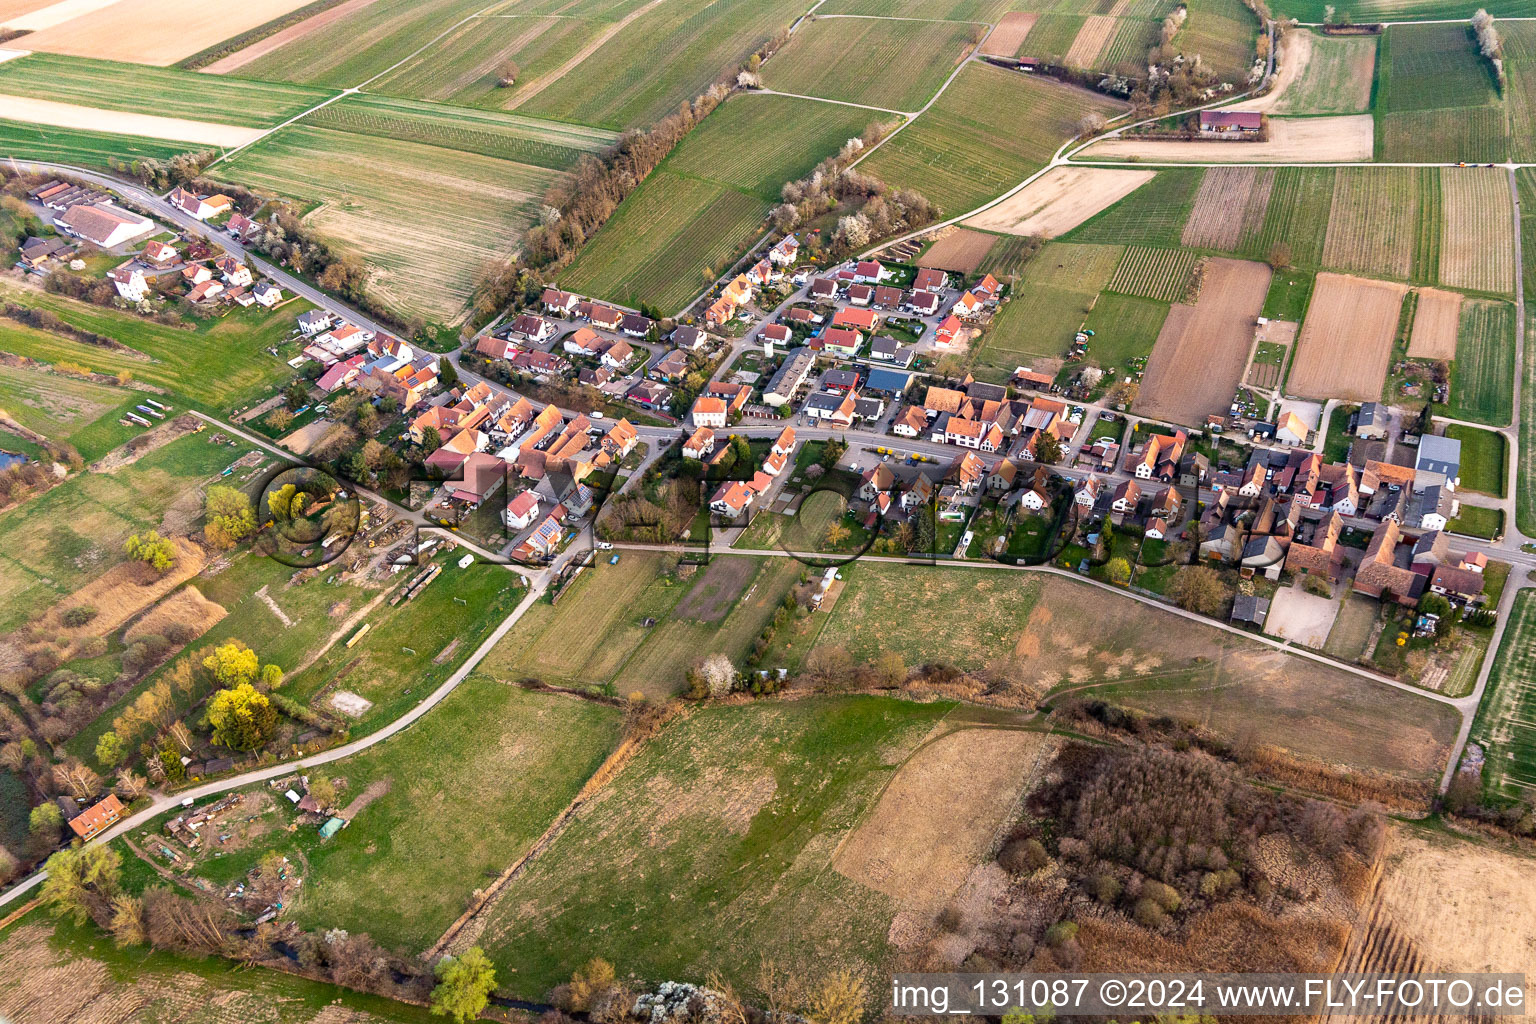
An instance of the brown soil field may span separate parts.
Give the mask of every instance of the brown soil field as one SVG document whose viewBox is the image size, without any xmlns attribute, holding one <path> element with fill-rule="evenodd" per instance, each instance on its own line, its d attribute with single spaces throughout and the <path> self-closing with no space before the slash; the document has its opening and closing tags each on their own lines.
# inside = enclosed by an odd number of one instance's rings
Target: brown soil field
<svg viewBox="0 0 1536 1024">
<path fill-rule="evenodd" d="M 1135 157 L 1176 162 L 1268 162 L 1297 163 L 1371 160 L 1373 152 L 1374 124 L 1371 114 L 1280 119 L 1269 121 L 1270 138 L 1262 142 L 1145 140 L 1114 138 L 1091 145 L 1078 156 L 1085 160 Z"/>
<path fill-rule="evenodd" d="M 26 36 L 26 49 L 113 60 L 165 66 L 280 17 L 304 5 L 305 0 L 247 0 L 232 9 L 198 0 L 121 0 L 89 15 L 70 19 Z"/>
<path fill-rule="evenodd" d="M 1274 180 L 1274 171 L 1252 167 L 1208 168 L 1203 178 L 1189 219 L 1182 234 L 1182 241 L 1185 246 L 1235 251 L 1244 238 L 1257 231 L 1262 224 Z"/>
<path fill-rule="evenodd" d="M 124 635 L 124 641 L 130 644 L 146 634 L 165 635 L 168 626 L 177 623 L 191 625 L 199 636 L 227 616 L 227 610 L 221 605 L 208 599 L 194 586 L 189 585 L 177 591 L 162 601 L 127 629 Z"/>
<path fill-rule="evenodd" d="M 707 622 L 722 620 L 758 572 L 758 562 L 751 558 L 714 557 L 694 582 L 692 587 L 676 606 L 674 611 L 675 617 Z"/>
<path fill-rule="evenodd" d="M 1508 176 L 1504 170 L 1495 168 L 1442 168 L 1441 173 L 1444 219 L 1439 275 L 1443 284 L 1481 291 L 1511 293 L 1514 289 L 1513 220 Z"/>
<path fill-rule="evenodd" d="M 347 17 L 372 4 L 377 0 L 349 0 L 344 3 L 321 12 L 230 54 L 200 69 L 203 73 L 222 74 L 236 70 L 343 17 Z"/>
<path fill-rule="evenodd" d="M 925 916 L 938 912 L 989 854 L 1001 828 L 1012 821 L 1012 812 L 1042 751 L 1055 745 L 1056 741 L 1037 732 L 997 728 L 970 728 L 945 734 L 919 747 L 894 775 L 863 822 L 846 838 L 831 862 L 841 875 L 890 896 L 900 908 Z"/>
<path fill-rule="evenodd" d="M 0 0 L 0 24 L 8 28 L 32 13 L 55 5 L 56 0 Z"/>
<path fill-rule="evenodd" d="M 224 147 L 240 146 L 260 136 L 262 129 L 217 124 L 143 113 L 129 113 L 16 96 L 0 95 L 0 118 L 70 129 L 110 132 Z"/>
<path fill-rule="evenodd" d="M 1408 289 L 1405 285 L 1324 272 L 1317 274 L 1315 290 L 1293 360 L 1287 391 L 1291 396 L 1323 399 L 1332 398 L 1372 401 L 1380 399 L 1397 326 L 1402 300 Z"/>
<path fill-rule="evenodd" d="M 1004 15 L 981 48 L 979 52 L 985 56 L 1015 57 L 1040 14 L 1033 12 L 1013 12 Z"/>
<path fill-rule="evenodd" d="M 1024 236 L 1035 235 L 1054 237 L 1074 228 L 1126 196 L 1154 177 L 1155 171 L 1059 166 L 1051 169 L 1005 200 L 966 221 L 969 226 Z"/>
<path fill-rule="evenodd" d="M 7 28 L 19 31 L 36 32 L 86 16 L 113 5 L 119 0 L 46 0 L 35 2 L 7 3 L 2 24 Z"/>
<path fill-rule="evenodd" d="M 1104 15 L 1089 15 L 1085 21 L 1064 58 L 1067 65 L 1076 67 L 1091 68 L 1095 66 L 1101 53 L 1113 34 L 1118 24 L 1117 19 Z"/>
<path fill-rule="evenodd" d="M 1202 424 L 1207 415 L 1226 413 L 1243 373 L 1252 346 L 1255 321 L 1266 297 L 1271 277 L 1270 267 L 1260 263 L 1215 257 L 1207 262 L 1200 298 L 1194 307 L 1176 303 L 1163 325 L 1147 365 L 1134 410 L 1140 414 L 1187 424 Z"/>
<path fill-rule="evenodd" d="M 969 274 L 975 271 L 998 240 L 995 236 L 959 228 L 946 230 L 916 261 L 918 266 L 935 268 Z"/>
<path fill-rule="evenodd" d="M 1356 929 L 1341 970 L 1373 972 L 1513 972 L 1527 975 L 1526 1005 L 1536 994 L 1536 890 L 1528 883 L 1535 863 L 1528 857 L 1477 842 L 1398 825 L 1389 831 L 1381 876 L 1374 899 Z M 1353 1024 L 1382 1018 L 1336 1017 L 1340 1024 Z M 1429 1017 L 1397 1017 L 1398 1022 L 1429 1021 Z"/>
<path fill-rule="evenodd" d="M 1420 288 L 1418 292 L 1407 355 L 1412 359 L 1454 360 L 1462 297 L 1460 293 L 1431 288 Z"/>
</svg>

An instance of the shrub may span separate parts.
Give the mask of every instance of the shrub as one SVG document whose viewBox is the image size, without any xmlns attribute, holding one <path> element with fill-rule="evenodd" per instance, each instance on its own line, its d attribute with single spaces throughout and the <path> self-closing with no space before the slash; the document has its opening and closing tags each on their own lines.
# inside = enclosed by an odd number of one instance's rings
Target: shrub
<svg viewBox="0 0 1536 1024">
<path fill-rule="evenodd" d="M 72 628 L 78 628 L 87 624 L 97 616 L 98 612 L 96 608 L 88 605 L 78 605 L 65 611 L 62 618 L 65 625 Z"/>
<path fill-rule="evenodd" d="M 1148 880 L 1143 884 L 1142 889 L 1143 898 L 1152 899 L 1163 911 L 1172 912 L 1178 910 L 1181 904 L 1181 900 L 1177 891 L 1167 884 L 1153 880 Z"/>
<path fill-rule="evenodd" d="M 1166 916 L 1162 908 L 1152 898 L 1143 898 L 1137 902 L 1134 909 L 1133 916 L 1137 923 L 1147 928 L 1159 928 L 1166 922 Z"/>
<path fill-rule="evenodd" d="M 1068 921 L 1062 921 L 1054 924 L 1048 929 L 1045 935 L 1045 942 L 1052 947 L 1059 948 L 1076 939 L 1079 927 L 1076 923 Z"/>
</svg>

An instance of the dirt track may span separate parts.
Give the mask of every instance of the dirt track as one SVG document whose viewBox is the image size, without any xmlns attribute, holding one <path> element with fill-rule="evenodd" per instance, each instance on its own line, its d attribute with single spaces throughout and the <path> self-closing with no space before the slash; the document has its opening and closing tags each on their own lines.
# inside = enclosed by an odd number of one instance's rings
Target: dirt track
<svg viewBox="0 0 1536 1024">
<path fill-rule="evenodd" d="M 1126 196 L 1154 177 L 1155 172 L 1148 170 L 1117 169 L 1060 166 L 1053 168 L 1007 200 L 964 222 L 968 226 L 1026 236 L 1038 234 L 1053 238 L 1072 229 Z"/>
<path fill-rule="evenodd" d="M 1418 293 L 1408 351 L 1409 357 L 1417 359 L 1450 360 L 1455 358 L 1457 335 L 1462 297 L 1460 293 L 1431 288 L 1420 288 Z"/>
<path fill-rule="evenodd" d="M 1296 163 L 1371 160 L 1373 152 L 1373 117 L 1369 114 L 1285 119 L 1274 119 L 1269 122 L 1270 138 L 1264 142 L 1142 140 L 1115 138 L 1093 144 L 1077 156 L 1084 160 L 1137 158 L 1175 162 L 1215 163 L 1271 162 Z"/>
<path fill-rule="evenodd" d="M 1361 401 L 1380 400 L 1406 285 L 1323 272 L 1317 275 L 1315 291 L 1305 320 L 1286 391 L 1292 396 L 1323 399 L 1340 398 Z"/>
<path fill-rule="evenodd" d="M 1243 372 L 1253 343 L 1255 321 L 1267 294 L 1271 277 L 1271 268 L 1261 263 L 1214 257 L 1208 261 L 1198 304 L 1192 307 L 1175 303 L 1160 332 L 1133 408 L 1137 413 L 1182 424 L 1200 425 L 1208 415 L 1226 413 Z"/>
</svg>

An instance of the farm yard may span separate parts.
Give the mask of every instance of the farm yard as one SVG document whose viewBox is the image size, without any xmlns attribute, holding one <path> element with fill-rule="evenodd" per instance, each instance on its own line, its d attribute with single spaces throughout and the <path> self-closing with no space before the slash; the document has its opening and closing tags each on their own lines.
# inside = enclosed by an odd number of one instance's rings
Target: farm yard
<svg viewBox="0 0 1536 1024">
<path fill-rule="evenodd" d="M 747 95 L 733 98 L 715 111 L 629 196 L 561 278 L 563 287 L 632 306 L 646 303 L 670 314 L 683 307 L 743 252 L 761 230 L 761 224 L 784 183 L 804 175 L 849 138 L 860 134 L 872 115 L 869 111 L 771 95 Z M 756 137 L 773 138 L 773 144 L 747 145 Z M 721 152 L 739 152 L 737 159 L 720 160 Z"/>
<path fill-rule="evenodd" d="M 1007 199 L 967 220 L 967 226 L 1023 236 L 1055 237 L 1065 233 L 1119 201 L 1154 178 L 1156 172 L 1145 170 L 1056 166 Z"/>
<path fill-rule="evenodd" d="M 966 274 L 974 273 L 981 265 L 998 241 L 997 236 L 959 228 L 946 229 L 925 249 L 916 262 L 918 266 L 938 268 Z"/>
<path fill-rule="evenodd" d="M 65 19 L 59 22 L 49 14 L 27 34 L 27 50 L 165 66 L 229 38 L 283 16 L 305 5 L 305 0 L 251 0 L 231 9 L 192 0 L 157 0 L 151 5 L 138 0 L 118 0 L 106 3 L 58 4 Z M 165 31 L 165 25 L 175 25 L 175 31 Z"/>
<path fill-rule="evenodd" d="M 1507 171 L 1495 168 L 1442 168 L 1440 172 L 1444 215 L 1444 228 L 1439 263 L 1439 280 L 1448 286 L 1504 295 L 1513 295 L 1515 271 L 1512 198 Z"/>
<path fill-rule="evenodd" d="M 1181 301 L 1186 297 L 1199 256 L 1191 251 L 1174 249 L 1152 249 L 1130 245 L 1106 287 L 1110 291 L 1170 302 Z"/>
<path fill-rule="evenodd" d="M 1355 114 L 1369 110 L 1378 39 L 1374 36 L 1325 36 L 1303 30 L 1286 32 L 1284 46 L 1281 52 L 1282 62 L 1290 61 L 1299 66 L 1298 75 L 1268 108 L 1274 114 Z"/>
<path fill-rule="evenodd" d="M 981 26 L 956 23 L 838 18 L 815 17 L 797 30 L 788 43 L 762 67 L 763 84 L 771 89 L 904 111 L 916 111 L 932 96 L 969 50 Z"/>
<path fill-rule="evenodd" d="M 1185 246 L 1239 252 L 1244 240 L 1256 234 L 1262 225 L 1274 181 L 1275 171 L 1250 167 L 1234 168 L 1210 168 L 1205 173 L 1189 219 L 1183 230 L 1182 241 Z"/>
<path fill-rule="evenodd" d="M 1488 794 L 1518 799 L 1536 789 L 1536 704 L 1536 593 L 1527 590 L 1517 593 L 1494 664 L 1488 688 L 1474 724 L 1471 739 L 1484 749 L 1483 785 Z"/>
<path fill-rule="evenodd" d="M 1077 133 L 1081 118 L 1092 111 L 1107 116 L 1124 109 L 1121 104 L 1049 81 L 1034 79 L 972 61 L 928 110 L 857 166 L 893 186 L 916 189 L 937 205 L 945 216 L 957 216 L 1008 190 L 1047 162 L 1059 146 Z"/>
<path fill-rule="evenodd" d="M 242 152 L 218 169 L 220 176 L 289 198 L 321 204 L 306 217 L 316 231 L 343 249 L 366 256 L 375 272 L 372 291 L 404 314 L 450 322 L 461 317 L 483 264 L 510 253 L 520 231 L 531 221 L 537 202 L 556 179 L 555 170 L 420 143 L 301 125 L 283 129 Z M 454 231 L 441 231 L 444 216 L 453 217 Z M 423 202 L 425 196 L 442 196 L 443 203 Z"/>
<path fill-rule="evenodd" d="M 1253 325 L 1268 291 L 1272 271 L 1264 264 L 1220 258 L 1207 260 L 1199 298 L 1195 306 L 1175 305 L 1163 325 L 1148 363 L 1134 411 L 1151 417 L 1189 424 L 1202 424 L 1207 415 L 1225 412 L 1242 376 L 1253 341 Z"/>
<path fill-rule="evenodd" d="M 1461 319 L 1461 309 L 1463 298 L 1460 293 L 1430 288 L 1417 289 L 1417 296 L 1407 354 L 1411 359 L 1444 360 L 1449 361 L 1456 358 L 1456 348 Z"/>
<path fill-rule="evenodd" d="M 1293 361 L 1286 390 L 1289 395 L 1313 398 L 1346 398 L 1361 401 L 1377 401 L 1381 396 L 1406 286 L 1330 273 L 1320 273 Z"/>
<path fill-rule="evenodd" d="M 1451 380 L 1448 410 L 1453 417 L 1502 426 L 1511 422 L 1513 415 L 1513 385 L 1515 369 L 1514 307 L 1509 303 L 1486 300 L 1463 300 Z"/>
</svg>

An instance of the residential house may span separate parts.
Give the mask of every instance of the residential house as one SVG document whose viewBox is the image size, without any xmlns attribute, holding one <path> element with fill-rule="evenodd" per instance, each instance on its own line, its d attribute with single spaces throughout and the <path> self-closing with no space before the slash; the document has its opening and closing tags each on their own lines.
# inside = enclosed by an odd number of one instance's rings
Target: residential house
<svg viewBox="0 0 1536 1024">
<path fill-rule="evenodd" d="M 970 291 L 965 291 L 951 308 L 951 314 L 964 319 L 970 319 L 979 315 L 982 310 L 983 301 Z"/>
<path fill-rule="evenodd" d="M 782 346 L 787 346 L 793 338 L 793 334 L 787 326 L 780 324 L 767 324 L 759 333 L 759 338 L 764 343 L 765 349 L 775 345 Z"/>
<path fill-rule="evenodd" d="M 635 313 L 626 313 L 621 317 L 620 329 L 625 335 L 635 338 L 644 338 L 650 332 L 655 323 L 649 318 Z"/>
<path fill-rule="evenodd" d="M 252 293 L 256 302 L 265 308 L 273 308 L 283 300 L 283 292 L 279 286 L 269 281 L 263 281 L 255 286 Z"/>
<path fill-rule="evenodd" d="M 1430 576 L 1437 567 L 1446 564 L 1451 564 L 1448 535 L 1440 531 L 1431 531 L 1422 534 L 1413 544 L 1410 567 L 1414 572 L 1424 576 Z"/>
<path fill-rule="evenodd" d="M 629 343 L 621 339 L 617 339 L 605 345 L 599 357 L 601 364 L 615 371 L 622 371 L 634 357 L 635 350 Z"/>
<path fill-rule="evenodd" d="M 589 328 L 583 327 L 573 332 L 564 339 L 562 343 L 563 350 L 574 355 L 589 357 L 595 357 L 605 350 L 610 341 Z"/>
<path fill-rule="evenodd" d="M 952 347 L 958 339 L 962 330 L 961 320 L 951 312 L 935 329 L 935 346 L 940 347 Z"/>
<path fill-rule="evenodd" d="M 1170 532 L 1169 519 L 1159 516 L 1153 516 L 1147 522 L 1143 533 L 1144 539 L 1155 540 L 1164 540 Z"/>
<path fill-rule="evenodd" d="M 996 492 L 1004 492 L 1012 488 L 1017 475 L 1017 466 L 1012 460 L 1004 458 L 994 466 L 988 478 L 987 485 L 989 491 Z"/>
<path fill-rule="evenodd" d="M 194 286 L 213 279 L 213 271 L 207 266 L 203 264 L 189 264 L 182 269 L 181 273 L 184 281 L 188 284 Z"/>
<path fill-rule="evenodd" d="M 325 393 L 332 393 L 349 384 L 357 378 L 366 357 L 360 354 L 332 364 L 316 382 L 318 388 Z"/>
<path fill-rule="evenodd" d="M 967 419 L 951 416 L 946 423 L 944 441 L 962 447 L 990 452 L 997 452 L 1004 445 L 1004 436 L 1000 427 L 994 422 Z"/>
<path fill-rule="evenodd" d="M 1157 479 L 1165 483 L 1172 482 L 1178 474 L 1178 465 L 1183 456 L 1188 437 L 1184 430 L 1178 430 L 1172 435 L 1154 434 L 1128 457 L 1128 469 L 1139 479 Z"/>
<path fill-rule="evenodd" d="M 1277 420 L 1275 439 L 1280 443 L 1294 446 L 1306 443 L 1310 431 L 1305 422 L 1293 411 L 1287 411 Z"/>
<path fill-rule="evenodd" d="M 606 366 L 600 366 L 594 369 L 585 367 L 578 370 L 577 379 L 579 383 L 593 388 L 600 389 L 615 378 L 615 371 Z"/>
<path fill-rule="evenodd" d="M 1097 476 L 1091 475 L 1076 482 L 1073 488 L 1073 501 L 1078 508 L 1085 512 L 1092 509 L 1096 503 L 1102 490 L 1102 482 Z"/>
<path fill-rule="evenodd" d="M 747 384 L 712 381 L 705 386 L 704 394 L 724 399 L 727 404 L 727 414 L 734 414 L 743 410 L 751 395 L 751 387 Z"/>
<path fill-rule="evenodd" d="M 878 462 L 863 472 L 857 494 L 861 500 L 872 501 L 881 493 L 892 491 L 896 483 L 894 475 L 887 463 Z"/>
<path fill-rule="evenodd" d="M 935 293 L 940 292 L 948 286 L 948 277 L 946 272 L 935 268 L 919 268 L 913 280 L 913 291 L 925 291 Z"/>
<path fill-rule="evenodd" d="M 872 310 L 848 308 L 844 307 L 835 314 L 832 323 L 832 327 L 851 328 L 861 331 L 872 331 L 878 322 L 877 315 Z"/>
<path fill-rule="evenodd" d="M 621 460 L 631 452 L 638 442 L 638 435 L 634 426 L 625 417 L 616 422 L 603 437 L 600 448 L 614 461 Z"/>
<path fill-rule="evenodd" d="M 784 237 L 769 250 L 768 259 L 777 266 L 788 266 L 793 264 L 798 256 L 799 243 L 795 235 L 789 234 Z"/>
<path fill-rule="evenodd" d="M 837 283 L 829 278 L 817 278 L 810 283 L 809 294 L 813 299 L 823 301 L 831 301 L 836 298 L 838 291 Z"/>
<path fill-rule="evenodd" d="M 1374 533 L 1355 577 L 1354 592 L 1382 599 L 1389 594 L 1399 603 L 1409 605 L 1416 603 L 1424 584 L 1424 577 L 1414 573 L 1411 567 L 1411 550 L 1399 561 L 1397 553 L 1400 530 L 1396 521 L 1386 521 Z"/>
<path fill-rule="evenodd" d="M 754 264 L 745 274 L 749 282 L 756 288 L 762 288 L 782 278 L 782 273 L 770 260 L 764 259 Z"/>
<path fill-rule="evenodd" d="M 537 345 L 554 339 L 558 332 L 556 324 L 550 320 L 535 314 L 523 313 L 514 318 L 506 333 L 508 338 L 527 344 Z M 589 334 L 596 334 L 583 327 L 577 333 L 585 330 Z"/>
<path fill-rule="evenodd" d="M 1443 486 L 1432 485 L 1414 494 L 1408 510 L 1406 525 L 1413 526 L 1426 530 L 1441 531 L 1446 529 L 1450 521 L 1459 515 L 1459 504 Z"/>
<path fill-rule="evenodd" d="M 937 386 L 930 386 L 927 390 L 924 400 L 924 408 L 931 413 L 958 413 L 965 402 L 965 396 L 963 392 L 948 388 Z"/>
<path fill-rule="evenodd" d="M 859 331 L 851 328 L 828 327 L 817 338 L 824 351 L 848 357 L 856 356 L 862 346 L 863 336 Z"/>
<path fill-rule="evenodd" d="M 1113 492 L 1112 507 L 1115 512 L 1125 514 L 1134 512 L 1139 504 L 1141 496 L 1141 487 L 1135 480 L 1128 480 L 1120 483 Z"/>
<path fill-rule="evenodd" d="M 1459 471 L 1461 444 L 1459 440 L 1432 434 L 1424 434 L 1418 447 L 1414 471 L 1414 490 L 1421 490 L 1431 486 L 1442 486 L 1449 491 L 1454 491 L 1459 481 Z"/>
<path fill-rule="evenodd" d="M 297 317 L 297 322 L 302 334 L 312 337 L 322 333 L 331 327 L 334 320 L 332 314 L 322 309 L 315 309 L 304 312 Z"/>
<path fill-rule="evenodd" d="M 985 302 L 994 302 L 999 296 L 1001 285 L 993 275 L 986 273 L 981 280 L 970 289 L 971 293 L 979 297 Z"/>
<path fill-rule="evenodd" d="M 38 269 L 44 266 L 52 259 L 62 259 L 73 250 L 72 244 L 65 239 L 57 236 L 41 237 L 27 237 L 20 247 L 20 262 L 28 269 Z"/>
<path fill-rule="evenodd" d="M 877 260 L 859 261 L 854 268 L 854 279 L 860 283 L 876 284 L 892 276 L 892 272 L 883 267 Z"/>
<path fill-rule="evenodd" d="M 940 296 L 935 292 L 919 290 L 915 290 L 907 294 L 906 304 L 912 311 L 921 315 L 933 315 L 938 312 L 941 304 Z"/>
<path fill-rule="evenodd" d="M 969 495 L 977 493 L 984 483 L 987 475 L 985 464 L 974 452 L 966 452 L 952 462 L 946 475 L 946 479 L 954 483 L 961 494 Z"/>
<path fill-rule="evenodd" d="M 508 359 L 519 350 L 515 343 L 488 335 L 481 335 L 476 343 L 475 351 L 489 359 Z"/>
<path fill-rule="evenodd" d="M 141 268 L 130 262 L 115 268 L 107 274 L 121 297 L 135 303 L 144 301 L 148 294 L 148 283 Z"/>
<path fill-rule="evenodd" d="M 1391 419 L 1389 410 L 1384 404 L 1377 402 L 1368 402 L 1363 404 L 1355 414 L 1353 422 L 1353 432 L 1357 437 L 1370 440 L 1388 440 Z"/>
<path fill-rule="evenodd" d="M 728 481 L 721 484 L 712 497 L 709 506 L 712 511 L 728 518 L 737 518 L 744 513 L 753 501 L 754 493 L 752 489 L 747 483 L 740 481 Z"/>
<path fill-rule="evenodd" d="M 860 375 L 856 370 L 833 369 L 826 370 L 820 381 L 820 389 L 831 392 L 840 392 L 844 393 L 858 390 L 860 382 Z"/>
<path fill-rule="evenodd" d="M 847 290 L 847 296 L 850 303 L 856 307 L 867 307 L 871 305 L 875 290 L 873 286 L 866 284 L 853 284 Z"/>
<path fill-rule="evenodd" d="M 553 288 L 546 288 L 541 297 L 541 301 L 546 311 L 552 315 L 561 316 L 571 316 L 576 310 L 581 300 L 576 294 Z"/>
<path fill-rule="evenodd" d="M 856 416 L 857 402 L 855 393 L 851 392 L 840 394 L 817 392 L 809 397 L 804 407 L 804 412 L 809 418 L 823 421 L 831 426 L 847 428 L 852 426 Z"/>
<path fill-rule="evenodd" d="M 231 256 L 226 256 L 216 260 L 216 266 L 226 284 L 231 287 L 249 287 L 253 282 L 254 278 L 249 268 Z"/>
<path fill-rule="evenodd" d="M 157 240 L 150 240 L 146 245 L 141 257 L 146 262 L 157 267 L 164 267 L 175 263 L 179 258 L 179 252 L 174 246 Z"/>
<path fill-rule="evenodd" d="M 84 239 L 104 249 L 111 249 L 153 231 L 155 225 L 149 219 L 120 209 L 108 203 L 94 205 L 84 204 L 72 206 L 53 220 L 56 229 L 67 235 Z"/>
<path fill-rule="evenodd" d="M 706 332 L 696 326 L 684 325 L 674 329 L 670 337 L 671 343 L 678 349 L 688 352 L 701 350 L 707 344 L 709 336 Z"/>
<path fill-rule="evenodd" d="M 619 330 L 624 315 L 620 311 L 601 304 L 593 303 L 587 309 L 585 314 L 588 321 L 598 328 L 609 330 Z"/>
<path fill-rule="evenodd" d="M 1187 452 L 1179 464 L 1179 486 L 1193 488 L 1204 486 L 1210 474 L 1209 458 L 1202 453 Z"/>
<path fill-rule="evenodd" d="M 706 309 L 705 319 L 708 324 L 718 327 L 722 326 L 734 318 L 738 307 L 728 299 L 722 297 L 716 300 Z"/>
<path fill-rule="evenodd" d="M 1304 540 L 1294 539 L 1286 552 L 1285 570 L 1295 573 L 1308 573 L 1322 576 L 1331 581 L 1338 579 L 1344 555 L 1344 549 L 1338 542 L 1343 526 L 1343 517 L 1335 511 L 1323 522 L 1313 524 L 1311 536 Z"/>
<path fill-rule="evenodd" d="M 209 195 L 200 195 L 184 187 L 178 186 L 169 193 L 167 200 L 171 205 L 200 221 L 204 221 L 217 216 L 231 209 L 233 204 L 230 198 L 221 194 Z"/>
<path fill-rule="evenodd" d="M 710 427 L 700 426 L 684 442 L 682 448 L 682 454 L 684 458 L 702 461 L 716 449 L 716 435 Z"/>
<path fill-rule="evenodd" d="M 772 454 L 786 456 L 792 454 L 796 441 L 796 435 L 792 426 L 786 426 L 774 441 L 771 447 Z"/>
<path fill-rule="evenodd" d="M 901 494 L 899 502 L 902 509 L 909 513 L 933 500 L 936 492 L 935 482 L 927 475 L 927 470 L 921 470 Z"/>
<path fill-rule="evenodd" d="M 763 402 L 771 407 L 778 408 L 790 401 L 804 383 L 815 363 L 815 355 L 809 348 L 801 347 L 789 352 L 778 369 L 770 379 L 763 392 Z"/>
<path fill-rule="evenodd" d="M 468 454 L 459 468 L 460 479 L 448 484 L 449 494 L 452 499 L 477 509 L 495 489 L 506 482 L 509 469 L 508 464 L 496 456 L 485 452 L 476 451 Z"/>
<path fill-rule="evenodd" d="M 1151 516 L 1169 521 L 1176 521 L 1182 508 L 1182 499 L 1178 491 L 1170 486 L 1161 489 L 1154 496 L 1147 514 Z"/>
<path fill-rule="evenodd" d="M 723 428 L 727 425 L 728 417 L 727 403 L 721 398 L 711 395 L 700 395 L 695 401 L 689 413 L 690 422 L 696 427 L 705 426 L 713 428 Z"/>
<path fill-rule="evenodd" d="M 680 350 L 674 350 L 669 352 L 654 364 L 648 372 L 648 376 L 654 379 L 663 381 L 674 382 L 681 380 L 687 373 L 689 369 L 689 360 L 687 354 Z"/>
<path fill-rule="evenodd" d="M 116 823 L 122 818 L 124 808 L 116 795 L 109 795 L 69 821 L 70 828 L 81 841 L 88 840 L 96 836 Z"/>
<path fill-rule="evenodd" d="M 902 305 L 904 296 L 901 289 L 884 285 L 873 288 L 873 304 L 875 308 L 886 310 L 895 310 Z"/>
<path fill-rule="evenodd" d="M 894 421 L 891 428 L 893 433 L 899 436 L 910 438 L 917 437 L 926 430 L 928 421 L 924 410 L 917 406 L 907 406 Z"/>
<path fill-rule="evenodd" d="M 186 296 L 189 302 L 196 303 L 210 301 L 225 290 L 224 286 L 221 282 L 213 280 L 206 280 L 192 288 Z"/>
<path fill-rule="evenodd" d="M 1429 587 L 1432 592 L 1463 603 L 1473 603 L 1479 601 L 1484 594 L 1485 582 L 1482 572 L 1454 566 L 1440 566 L 1435 569 L 1429 580 Z"/>
<path fill-rule="evenodd" d="M 871 342 L 869 355 L 871 359 L 902 367 L 910 366 L 914 357 L 913 349 L 908 346 L 903 346 L 894 338 L 887 336 L 875 336 Z"/>
<path fill-rule="evenodd" d="M 539 351 L 518 351 L 510 356 L 509 361 L 513 367 L 537 376 L 560 376 L 565 374 L 571 366 L 568 360 L 550 353 Z"/>
<path fill-rule="evenodd" d="M 723 288 L 721 298 L 729 302 L 738 309 L 747 306 L 753 299 L 753 289 L 751 281 L 744 275 L 739 275 Z"/>
<path fill-rule="evenodd" d="M 511 498 L 503 512 L 503 521 L 507 528 L 518 531 L 525 529 L 532 524 L 537 515 L 540 507 L 538 497 L 530 490 L 524 490 Z"/>
</svg>

